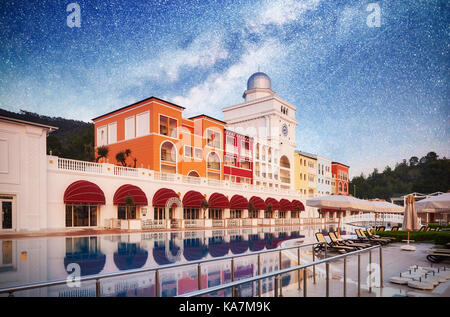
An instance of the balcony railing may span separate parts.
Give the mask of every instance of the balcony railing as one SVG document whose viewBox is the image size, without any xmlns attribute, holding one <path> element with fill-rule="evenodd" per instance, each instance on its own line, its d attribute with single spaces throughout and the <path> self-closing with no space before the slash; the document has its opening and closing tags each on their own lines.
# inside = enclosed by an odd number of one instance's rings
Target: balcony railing
<svg viewBox="0 0 450 317">
<path fill-rule="evenodd" d="M 146 230 L 147 229 L 162 229 L 166 228 L 166 220 L 142 220 L 142 229 Z"/>
<path fill-rule="evenodd" d="M 53 156 L 48 156 L 48 168 L 51 170 L 74 171 L 84 173 L 103 175 L 108 175 L 122 177 L 129 177 L 175 183 L 194 184 L 213 187 L 230 188 L 260 192 L 272 193 L 275 191 L 282 191 L 278 188 L 270 187 L 270 183 L 265 186 L 246 183 L 238 183 L 228 180 L 226 181 L 222 180 L 188 176 L 178 174 L 159 172 L 142 168 L 135 168 L 119 166 L 107 163 L 99 163 L 79 161 L 70 159 L 61 158 Z M 283 188 L 282 194 L 306 198 L 300 190 L 294 190 L 287 188 Z M 290 183 L 290 179 L 286 177 L 281 177 L 282 183 Z M 279 175 L 273 175 L 276 181 Z M 265 177 L 268 174 L 263 173 Z"/>
</svg>

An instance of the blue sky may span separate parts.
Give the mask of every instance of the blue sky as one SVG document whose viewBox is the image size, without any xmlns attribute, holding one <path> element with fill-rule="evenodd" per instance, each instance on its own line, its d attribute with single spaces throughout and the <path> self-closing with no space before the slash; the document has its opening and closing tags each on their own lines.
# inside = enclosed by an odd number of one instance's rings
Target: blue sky
<svg viewBox="0 0 450 317">
<path fill-rule="evenodd" d="M 433 150 L 441 156 L 450 156 L 449 75 L 449 2 L 434 0 L 353 1 L 349 0 L 296 0 L 137 1 L 76 1 L 81 7 L 81 28 L 68 28 L 66 6 L 73 1 L 0 1 L 0 108 L 16 111 L 22 109 L 48 115 L 89 121 L 96 116 L 153 95 L 186 106 L 185 116 L 203 113 L 222 119 L 222 108 L 240 102 L 249 76 L 260 69 L 271 77 L 273 91 L 297 107 L 297 148 L 351 165 L 351 175 L 367 174 L 376 167 L 381 170 L 413 155 L 422 156 Z M 370 28 L 366 23 L 368 3 L 378 3 L 381 9 L 381 27 Z"/>
</svg>

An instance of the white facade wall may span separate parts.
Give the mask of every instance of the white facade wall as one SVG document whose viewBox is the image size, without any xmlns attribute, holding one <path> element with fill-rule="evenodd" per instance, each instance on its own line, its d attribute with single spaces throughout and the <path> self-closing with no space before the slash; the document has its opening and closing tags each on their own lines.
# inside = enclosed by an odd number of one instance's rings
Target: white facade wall
<svg viewBox="0 0 450 317">
<path fill-rule="evenodd" d="M 0 120 L 0 144 L 2 157 L 0 165 L 0 195 L 13 196 L 12 229 L 0 229 L 0 232 L 11 230 L 38 230 L 47 228 L 47 172 L 46 139 L 48 128 L 16 122 L 4 120 Z"/>
<path fill-rule="evenodd" d="M 317 156 L 317 165 L 316 169 L 317 175 L 317 194 L 320 195 L 331 195 L 332 191 L 332 187 L 331 182 L 332 182 L 331 163 L 332 161 L 323 157 L 319 156 Z"/>
</svg>

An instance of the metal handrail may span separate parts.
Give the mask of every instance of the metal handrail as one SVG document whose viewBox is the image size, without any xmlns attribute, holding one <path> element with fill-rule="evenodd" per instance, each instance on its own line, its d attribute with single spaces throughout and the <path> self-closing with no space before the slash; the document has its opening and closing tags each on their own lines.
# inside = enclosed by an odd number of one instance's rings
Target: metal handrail
<svg viewBox="0 0 450 317">
<path fill-rule="evenodd" d="M 379 248 L 380 248 L 381 251 L 382 246 L 378 245 L 374 246 L 340 255 L 335 256 L 315 261 L 310 263 L 299 265 L 292 267 L 256 276 L 216 286 L 201 290 L 185 293 L 176 297 L 194 297 L 204 295 L 248 283 L 259 281 L 264 279 L 276 277 L 294 271 L 305 269 L 309 267 L 314 266 L 321 264 L 330 262 L 338 259 L 368 251 Z M 277 294 L 276 286 L 275 288 L 275 294 Z M 328 294 L 328 284 L 327 285 L 327 296 Z M 327 275 L 329 273 L 327 269 Z M 328 276 L 326 281 L 328 282 Z"/>
<path fill-rule="evenodd" d="M 141 269 L 132 269 L 124 271 L 91 275 L 76 278 L 76 282 L 80 282 L 96 280 L 97 296 L 100 297 L 100 280 L 107 278 L 117 277 L 126 275 L 150 272 L 155 271 L 157 274 L 160 270 L 171 269 L 184 266 L 196 265 L 201 266 L 200 264 L 218 261 L 231 260 L 234 264 L 234 259 L 249 256 L 261 255 L 266 253 L 281 252 L 286 250 L 303 248 L 309 246 L 323 244 L 323 242 L 314 242 L 295 246 L 265 250 L 221 257 L 204 259 L 186 262 L 182 262 L 169 264 Z M 52 286 L 62 285 L 67 283 L 67 278 L 62 280 L 57 280 L 44 282 L 32 283 L 22 285 L 3 288 L 0 288 L 0 294 L 5 293 L 9 293 L 12 297 L 14 292 Z M 157 279 L 155 285 L 159 282 Z"/>
</svg>

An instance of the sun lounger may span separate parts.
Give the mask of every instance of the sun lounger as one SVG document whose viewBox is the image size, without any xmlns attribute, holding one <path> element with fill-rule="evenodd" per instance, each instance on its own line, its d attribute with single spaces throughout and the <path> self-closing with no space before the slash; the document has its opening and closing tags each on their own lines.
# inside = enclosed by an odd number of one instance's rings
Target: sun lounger
<svg viewBox="0 0 450 317">
<path fill-rule="evenodd" d="M 432 252 L 426 257 L 429 261 L 434 263 L 438 263 L 446 259 L 449 259 L 450 255 L 450 253 Z"/>
<path fill-rule="evenodd" d="M 374 238 L 378 239 L 379 240 L 383 240 L 388 242 L 388 243 L 393 241 L 396 239 L 392 237 L 381 237 L 377 235 L 374 235 L 371 230 L 372 229 L 367 229 L 366 231 L 369 237 L 369 239 Z"/>
<path fill-rule="evenodd" d="M 356 229 L 355 232 L 356 232 L 358 237 L 361 241 L 366 242 L 385 245 L 389 242 L 388 241 L 379 239 L 372 237 L 367 237 L 361 229 Z"/>
<path fill-rule="evenodd" d="M 330 231 L 329 236 L 332 242 L 338 245 L 342 245 L 346 246 L 355 247 L 360 249 L 368 247 L 372 246 L 371 245 L 367 243 L 359 243 L 352 241 L 343 239 L 338 232 L 331 232 Z"/>
<path fill-rule="evenodd" d="M 397 226 L 395 226 L 391 228 L 391 231 L 398 231 L 399 227 Z"/>
<path fill-rule="evenodd" d="M 420 232 L 424 232 L 426 228 L 426 226 L 422 226 L 418 231 Z"/>
<path fill-rule="evenodd" d="M 328 243 L 322 233 L 315 233 L 316 238 L 319 243 L 322 243 L 314 248 L 315 252 L 320 251 L 324 251 L 326 246 L 328 250 L 332 250 L 337 251 L 341 253 L 352 252 L 350 251 L 355 251 L 355 248 L 344 246 L 335 246 Z"/>
</svg>

